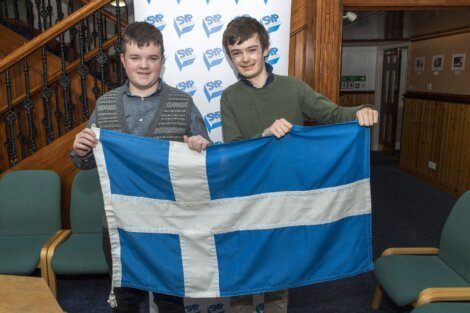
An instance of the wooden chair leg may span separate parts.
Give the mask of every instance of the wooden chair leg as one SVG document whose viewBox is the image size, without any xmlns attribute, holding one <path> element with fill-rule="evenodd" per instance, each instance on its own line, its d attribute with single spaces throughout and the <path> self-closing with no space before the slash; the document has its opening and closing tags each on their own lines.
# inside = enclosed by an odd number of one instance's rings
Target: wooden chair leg
<svg viewBox="0 0 470 313">
<path fill-rule="evenodd" d="M 382 296 L 382 292 L 383 294 L 381 287 L 377 284 L 373 300 L 372 305 L 373 310 L 377 310 L 379 307 L 381 302 Z"/>
<path fill-rule="evenodd" d="M 57 298 L 57 283 L 56 276 L 53 270 L 51 268 L 48 272 L 48 278 L 49 286 L 54 296 Z"/>
<path fill-rule="evenodd" d="M 63 235 L 64 231 L 65 230 L 59 230 L 53 235 L 52 235 L 42 247 L 40 252 L 40 256 L 39 267 L 41 271 L 41 276 L 46 282 L 46 284 L 49 284 L 48 277 L 49 279 L 48 272 L 48 255 L 50 247 L 55 241 Z"/>
<path fill-rule="evenodd" d="M 54 296 L 57 298 L 57 282 L 55 273 L 52 267 L 52 259 L 54 254 L 57 247 L 71 235 L 71 230 L 61 230 L 56 237 L 48 247 L 47 252 L 46 264 L 47 266 L 47 281 L 50 288 Z"/>
</svg>

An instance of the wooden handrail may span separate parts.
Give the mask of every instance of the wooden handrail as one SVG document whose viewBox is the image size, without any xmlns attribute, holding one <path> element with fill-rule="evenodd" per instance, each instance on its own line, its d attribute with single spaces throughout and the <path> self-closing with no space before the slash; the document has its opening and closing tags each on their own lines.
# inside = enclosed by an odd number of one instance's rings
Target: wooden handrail
<svg viewBox="0 0 470 313">
<path fill-rule="evenodd" d="M 112 0 L 94 0 L 73 13 L 41 34 L 29 41 L 19 48 L 5 57 L 0 62 L 0 73 L 4 71 L 16 63 L 32 53 L 54 38 L 60 35 L 63 31 L 68 29 L 106 5 Z"/>
<path fill-rule="evenodd" d="M 99 47 L 96 47 L 84 55 L 84 61 L 88 61 L 99 53 Z M 66 72 L 69 73 L 76 69 L 80 64 L 80 59 L 77 59 L 66 66 Z M 103 43 L 103 49 L 105 50 L 109 48 L 114 45 L 117 40 L 117 36 L 116 35 Z M 47 83 L 49 87 L 54 81 L 58 80 L 62 76 L 62 72 L 60 71 L 54 74 L 49 76 Z M 25 100 L 26 96 L 27 95 L 23 94 L 12 101 L 12 108 L 20 104 Z M 44 85 L 40 84 L 32 88 L 30 91 L 31 98 L 33 96 L 42 90 L 43 86 Z M 0 111 L 0 115 L 6 112 L 8 109 L 5 105 Z"/>
</svg>

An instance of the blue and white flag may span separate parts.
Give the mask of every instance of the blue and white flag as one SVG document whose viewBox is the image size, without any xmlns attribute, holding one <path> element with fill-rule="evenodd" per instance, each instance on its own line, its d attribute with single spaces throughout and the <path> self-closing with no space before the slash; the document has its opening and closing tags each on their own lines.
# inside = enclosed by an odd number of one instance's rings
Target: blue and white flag
<svg viewBox="0 0 470 313">
<path fill-rule="evenodd" d="M 113 262 L 113 283 L 115 287 L 130 287 L 184 297 L 199 298 L 234 296 L 278 290 L 346 277 L 372 270 L 371 237 L 371 209 L 369 159 L 369 130 L 354 123 L 310 127 L 294 127 L 290 133 L 281 139 L 267 137 L 213 146 L 200 153 L 188 149 L 187 144 L 140 137 L 98 129 L 99 143 L 94 152 L 99 171 L 111 241 Z"/>
</svg>

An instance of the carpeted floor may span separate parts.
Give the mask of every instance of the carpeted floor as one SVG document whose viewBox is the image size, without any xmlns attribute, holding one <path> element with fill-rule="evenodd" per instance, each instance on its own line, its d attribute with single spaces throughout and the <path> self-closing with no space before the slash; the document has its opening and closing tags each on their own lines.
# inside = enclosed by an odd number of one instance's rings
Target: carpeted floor
<svg viewBox="0 0 470 313">
<path fill-rule="evenodd" d="M 378 257 L 385 248 L 393 246 L 438 246 L 440 233 L 446 218 L 455 200 L 450 196 L 415 178 L 400 171 L 397 162 L 393 157 L 380 153 L 371 153 L 371 178 L 373 217 L 373 247 L 374 259 Z M 371 304 L 375 286 L 375 280 L 371 272 L 351 278 L 299 288 L 291 289 L 290 294 L 289 313 L 361 313 L 372 312 Z M 109 280 L 106 276 L 81 277 L 60 277 L 58 282 L 59 302 L 63 309 L 69 313 L 100 313 L 111 312 L 106 302 L 109 291 Z M 404 312 L 409 312 L 409 308 L 396 308 L 386 301 L 382 301 L 380 309 L 375 313 Z M 147 312 L 144 299 L 141 312 Z"/>
</svg>

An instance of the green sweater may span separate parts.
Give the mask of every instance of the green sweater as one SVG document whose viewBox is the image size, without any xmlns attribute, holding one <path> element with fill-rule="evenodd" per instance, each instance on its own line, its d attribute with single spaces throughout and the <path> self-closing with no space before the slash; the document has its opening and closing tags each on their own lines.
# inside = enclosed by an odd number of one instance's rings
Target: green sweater
<svg viewBox="0 0 470 313">
<path fill-rule="evenodd" d="M 344 122 L 356 119 L 355 113 L 364 106 L 352 107 L 342 107 L 335 104 L 323 95 L 315 92 L 305 83 L 297 78 L 275 75 L 273 81 L 264 88 L 250 88 L 240 81 L 228 87 L 224 92 L 221 98 L 221 113 L 223 137 L 225 143 L 258 136 L 277 119 L 284 118 L 293 124 L 302 125 L 305 119 L 314 120 L 323 124 Z"/>
</svg>

